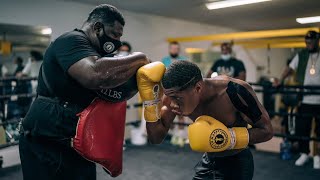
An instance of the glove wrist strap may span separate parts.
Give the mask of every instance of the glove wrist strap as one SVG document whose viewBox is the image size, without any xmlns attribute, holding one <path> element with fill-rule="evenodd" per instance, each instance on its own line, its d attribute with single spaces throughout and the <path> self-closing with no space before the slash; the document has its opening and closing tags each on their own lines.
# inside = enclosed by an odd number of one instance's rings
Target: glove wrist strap
<svg viewBox="0 0 320 180">
<path fill-rule="evenodd" d="M 156 99 L 154 100 L 144 101 L 143 104 L 145 106 L 153 106 L 158 104 L 159 102 L 160 104 L 160 99 Z"/>
<path fill-rule="evenodd" d="M 226 149 L 229 150 L 234 149 L 234 148 L 236 144 L 236 136 L 235 132 L 232 128 L 228 128 L 228 129 L 230 133 L 230 137 L 231 135 L 230 140 L 230 144 L 228 148 Z"/>
</svg>

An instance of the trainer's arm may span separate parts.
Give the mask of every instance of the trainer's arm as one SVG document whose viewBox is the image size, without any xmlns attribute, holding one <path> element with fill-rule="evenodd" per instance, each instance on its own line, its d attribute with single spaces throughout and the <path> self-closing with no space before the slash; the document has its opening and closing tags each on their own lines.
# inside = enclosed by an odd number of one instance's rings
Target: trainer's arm
<svg viewBox="0 0 320 180">
<path fill-rule="evenodd" d="M 124 83 L 129 80 L 129 78 L 133 76 L 139 68 L 149 62 L 146 57 L 143 53 L 138 52 L 124 57 L 105 57 L 99 58 L 96 56 L 92 56 L 84 58 L 72 65 L 68 70 L 68 74 L 73 78 L 78 81 L 81 85 L 89 89 L 111 88 L 116 87 Z"/>
<path fill-rule="evenodd" d="M 148 136 L 149 142 L 153 144 L 158 144 L 162 143 L 162 142 L 166 136 L 171 126 L 176 115 L 173 113 L 170 107 L 170 101 L 164 94 L 163 101 L 163 106 L 161 109 L 161 119 L 156 122 L 147 122 L 146 125 L 147 132 Z"/>
<path fill-rule="evenodd" d="M 252 125 L 252 128 L 248 129 L 249 135 L 249 144 L 254 144 L 264 142 L 270 140 L 273 136 L 273 129 L 271 123 L 270 118 L 266 110 L 261 104 L 258 99 L 253 89 L 248 83 L 241 81 L 238 80 L 237 84 L 238 83 L 245 87 L 250 93 L 254 98 L 256 102 L 258 107 L 262 113 L 259 119 L 252 119 L 248 118 L 245 114 L 241 113 L 242 117 L 251 125 Z"/>
<path fill-rule="evenodd" d="M 239 63 L 238 64 L 237 68 L 239 71 L 238 76 L 233 78 L 239 79 L 243 81 L 246 81 L 246 69 L 242 61 L 241 60 L 237 60 L 239 61 L 235 61 Z"/>
<path fill-rule="evenodd" d="M 285 79 L 295 71 L 290 67 L 288 66 L 287 65 L 282 73 L 279 81 L 280 81 L 281 84 L 284 80 Z"/>
</svg>

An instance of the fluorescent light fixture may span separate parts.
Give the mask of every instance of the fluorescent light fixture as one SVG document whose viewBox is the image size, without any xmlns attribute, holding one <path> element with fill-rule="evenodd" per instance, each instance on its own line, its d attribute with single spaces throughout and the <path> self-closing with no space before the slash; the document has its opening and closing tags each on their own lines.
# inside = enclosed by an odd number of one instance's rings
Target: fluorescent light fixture
<svg viewBox="0 0 320 180">
<path fill-rule="evenodd" d="M 224 8 L 237 6 L 250 4 L 263 2 L 270 1 L 272 0 L 223 0 L 225 1 L 220 1 L 208 3 L 206 3 L 206 6 L 209 10 L 218 9 Z"/>
<path fill-rule="evenodd" d="M 320 22 L 320 16 L 315 16 L 313 17 L 308 17 L 300 18 L 296 18 L 296 21 L 301 24 L 314 23 Z"/>
<path fill-rule="evenodd" d="M 45 28 L 41 30 L 41 33 L 44 35 L 48 35 L 52 34 L 52 29 L 50 28 Z"/>
</svg>

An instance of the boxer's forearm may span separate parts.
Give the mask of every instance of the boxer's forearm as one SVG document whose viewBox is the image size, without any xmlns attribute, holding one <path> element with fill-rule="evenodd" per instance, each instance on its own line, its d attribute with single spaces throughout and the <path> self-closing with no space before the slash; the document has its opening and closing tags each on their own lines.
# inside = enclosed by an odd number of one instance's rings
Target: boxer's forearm
<svg viewBox="0 0 320 180">
<path fill-rule="evenodd" d="M 162 143 L 162 142 L 166 136 L 168 132 L 169 128 L 164 125 L 160 119 L 159 121 L 155 122 L 147 122 L 146 126 L 149 142 L 153 144 L 158 144 Z"/>
<path fill-rule="evenodd" d="M 164 95 L 162 99 L 162 103 L 163 105 L 161 109 L 161 119 L 155 122 L 147 122 L 146 127 L 148 135 L 148 140 L 149 138 L 150 143 L 155 144 L 160 144 L 166 136 L 176 116 L 172 111 L 172 110 L 170 107 L 170 100 Z"/>
<path fill-rule="evenodd" d="M 262 116 L 260 120 L 255 124 L 254 124 L 253 128 L 252 128 L 248 130 L 249 134 L 249 144 L 253 144 L 265 142 L 269 140 L 273 137 L 273 129 L 269 118 L 265 116 Z"/>
</svg>

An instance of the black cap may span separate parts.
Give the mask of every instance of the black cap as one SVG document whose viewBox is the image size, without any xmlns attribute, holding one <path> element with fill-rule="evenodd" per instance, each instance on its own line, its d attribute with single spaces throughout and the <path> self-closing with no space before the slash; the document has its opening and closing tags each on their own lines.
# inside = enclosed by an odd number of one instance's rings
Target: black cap
<svg viewBox="0 0 320 180">
<path fill-rule="evenodd" d="M 305 37 L 305 39 L 319 39 L 319 33 L 318 33 L 315 31 L 308 31 Z"/>
</svg>

